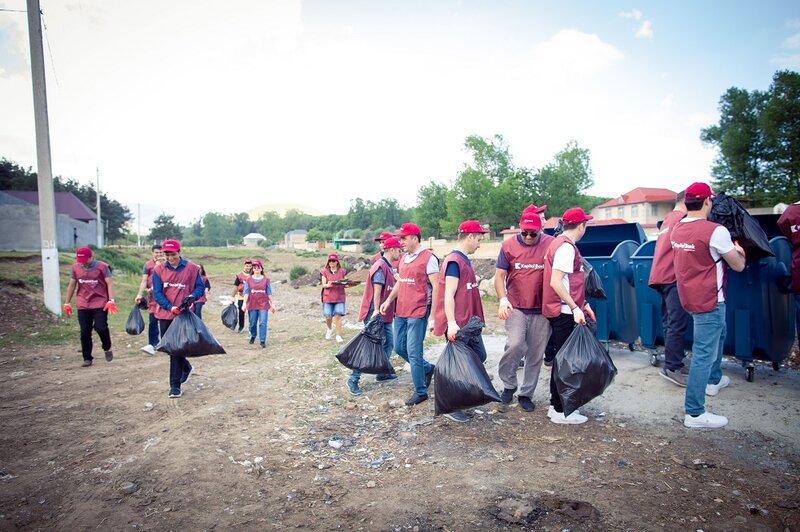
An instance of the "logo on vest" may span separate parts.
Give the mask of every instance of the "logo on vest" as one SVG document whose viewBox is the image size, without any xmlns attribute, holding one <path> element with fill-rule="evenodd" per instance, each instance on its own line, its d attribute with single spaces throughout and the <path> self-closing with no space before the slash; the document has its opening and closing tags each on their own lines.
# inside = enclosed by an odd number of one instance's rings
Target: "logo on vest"
<svg viewBox="0 0 800 532">
<path fill-rule="evenodd" d="M 164 288 L 171 288 L 169 287 L 181 289 L 187 288 L 187 285 L 182 283 L 174 283 L 164 282 L 163 284 Z"/>
<path fill-rule="evenodd" d="M 97 284 L 98 282 L 98 280 L 94 279 L 78 279 L 78 283 L 81 284 Z"/>
<path fill-rule="evenodd" d="M 544 264 L 537 264 L 523 263 L 515 262 L 514 265 L 516 270 L 528 269 L 539 270 L 544 270 Z"/>
<path fill-rule="evenodd" d="M 672 248 L 675 249 L 681 249 L 689 251 L 695 251 L 695 246 L 694 244 L 686 243 L 671 241 Z"/>
<path fill-rule="evenodd" d="M 416 279 L 414 278 L 405 278 L 399 277 L 398 280 L 400 282 L 410 284 L 414 284 L 416 283 Z"/>
<path fill-rule="evenodd" d="M 800 224 L 795 224 L 797 225 L 791 225 L 790 227 L 790 231 L 793 233 L 800 232 Z"/>
<path fill-rule="evenodd" d="M 479 286 L 479 283 L 476 282 L 474 283 L 467 282 L 465 285 L 467 290 L 469 290 L 480 287 Z"/>
<path fill-rule="evenodd" d="M 250 290 L 250 293 L 266 293 L 266 290 L 260 289 L 254 289 Z"/>
</svg>

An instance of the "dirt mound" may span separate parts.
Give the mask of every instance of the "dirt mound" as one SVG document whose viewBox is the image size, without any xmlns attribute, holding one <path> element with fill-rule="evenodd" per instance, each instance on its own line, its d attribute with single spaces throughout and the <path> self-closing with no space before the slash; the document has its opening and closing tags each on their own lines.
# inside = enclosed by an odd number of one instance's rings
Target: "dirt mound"
<svg viewBox="0 0 800 532">
<path fill-rule="evenodd" d="M 37 288 L 29 285 L 23 281 L 2 278 L 0 282 L 0 338 L 9 334 L 23 332 L 29 329 L 32 322 L 45 323 L 57 321 L 57 317 L 47 310 L 40 301 L 41 291 Z"/>
</svg>

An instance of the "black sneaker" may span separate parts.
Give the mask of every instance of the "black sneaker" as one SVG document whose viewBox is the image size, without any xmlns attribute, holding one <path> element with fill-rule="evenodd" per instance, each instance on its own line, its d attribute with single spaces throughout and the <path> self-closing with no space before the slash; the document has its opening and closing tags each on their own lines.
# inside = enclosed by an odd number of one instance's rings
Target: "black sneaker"
<svg viewBox="0 0 800 532">
<path fill-rule="evenodd" d="M 350 394 L 354 396 L 358 396 L 362 394 L 362 391 L 359 386 L 358 382 L 353 381 L 348 379 L 347 383 L 347 387 Z"/>
<path fill-rule="evenodd" d="M 88 367 L 92 365 L 92 359 L 84 359 L 81 365 L 83 367 Z"/>
<path fill-rule="evenodd" d="M 171 388 L 168 397 L 171 398 L 178 398 L 182 396 L 182 392 L 180 388 Z"/>
<path fill-rule="evenodd" d="M 109 349 L 110 350 L 104 351 L 106 361 L 109 362 L 113 360 L 113 351 Z"/>
<path fill-rule="evenodd" d="M 544 361 L 544 366 L 551 367 L 552 367 L 553 363 L 553 359 L 549 359 L 545 358 Z"/>
<path fill-rule="evenodd" d="M 254 344 L 256 337 L 252 336 L 249 341 L 249 344 Z"/>
<path fill-rule="evenodd" d="M 444 417 L 456 422 L 461 423 L 467 423 L 469 420 L 469 416 L 462 411 L 455 411 L 450 413 L 444 414 Z"/>
<path fill-rule="evenodd" d="M 523 359 L 521 359 L 518 364 L 518 368 L 519 367 L 521 368 L 525 366 L 525 360 Z"/>
<path fill-rule="evenodd" d="M 265 342 L 260 342 L 260 346 L 262 349 L 266 347 L 266 346 Z"/>
<path fill-rule="evenodd" d="M 193 372 L 194 367 L 190 367 L 189 371 L 184 375 L 182 377 L 180 382 L 182 383 L 180 384 L 185 384 L 189 379 Z"/>
<path fill-rule="evenodd" d="M 518 396 L 518 401 L 520 406 L 524 411 L 529 412 L 533 412 L 535 409 L 535 405 L 532 401 L 530 397 L 522 396 Z"/>
<path fill-rule="evenodd" d="M 378 382 L 382 382 L 396 379 L 398 378 L 396 374 L 383 374 L 381 375 L 376 375 L 376 379 L 374 379 Z"/>
<path fill-rule="evenodd" d="M 405 401 L 405 406 L 413 406 L 428 400 L 428 395 L 419 395 L 415 393 Z"/>
<path fill-rule="evenodd" d="M 500 397 L 503 404 L 510 404 L 513 398 L 514 393 L 516 392 L 517 388 L 515 387 L 516 388 L 509 389 L 505 388 L 502 393 Z"/>
<path fill-rule="evenodd" d="M 432 364 L 430 366 L 430 372 L 426 373 L 425 376 L 424 380 L 426 388 L 429 387 L 433 378 L 435 366 L 436 365 Z"/>
</svg>

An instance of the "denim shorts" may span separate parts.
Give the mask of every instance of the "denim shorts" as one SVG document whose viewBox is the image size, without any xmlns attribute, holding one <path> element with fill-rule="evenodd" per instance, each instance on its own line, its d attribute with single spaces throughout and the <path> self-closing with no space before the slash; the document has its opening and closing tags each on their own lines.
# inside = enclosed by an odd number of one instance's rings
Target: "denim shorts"
<svg viewBox="0 0 800 532">
<path fill-rule="evenodd" d="M 331 303 L 322 302 L 323 313 L 324 317 L 333 317 L 334 315 L 345 316 L 345 302 Z"/>
</svg>

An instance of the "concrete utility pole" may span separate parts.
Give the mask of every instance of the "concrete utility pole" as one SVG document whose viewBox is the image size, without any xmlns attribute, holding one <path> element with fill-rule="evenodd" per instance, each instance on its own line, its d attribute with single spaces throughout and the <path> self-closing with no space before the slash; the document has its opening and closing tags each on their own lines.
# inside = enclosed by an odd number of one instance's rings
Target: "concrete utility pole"
<svg viewBox="0 0 800 532">
<path fill-rule="evenodd" d="M 104 248 L 104 229 L 101 216 L 101 197 L 99 181 L 99 167 L 96 167 L 96 204 L 97 226 L 97 244 L 98 248 Z"/>
<path fill-rule="evenodd" d="M 62 309 L 59 276 L 59 266 L 56 225 L 56 212 L 52 179 L 51 158 L 43 49 L 39 0 L 27 0 L 27 9 L 31 62 L 37 156 L 39 213 L 44 300 L 46 307 L 52 312 L 60 316 Z"/>
</svg>

